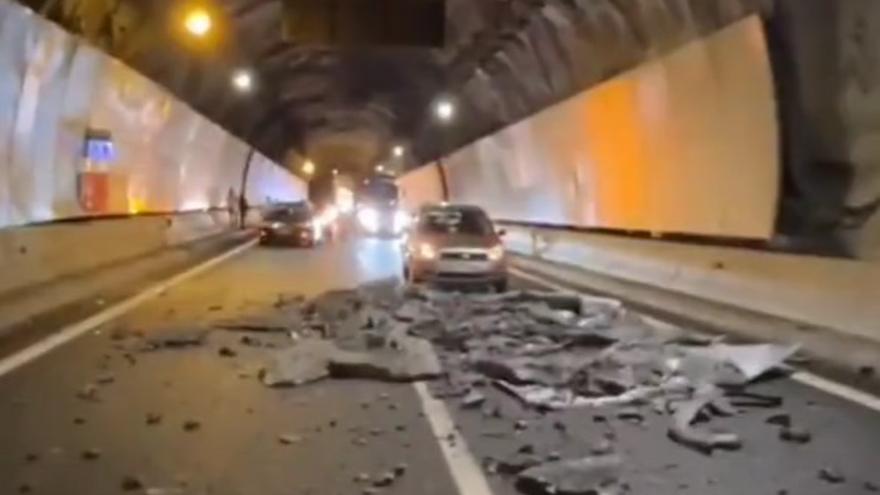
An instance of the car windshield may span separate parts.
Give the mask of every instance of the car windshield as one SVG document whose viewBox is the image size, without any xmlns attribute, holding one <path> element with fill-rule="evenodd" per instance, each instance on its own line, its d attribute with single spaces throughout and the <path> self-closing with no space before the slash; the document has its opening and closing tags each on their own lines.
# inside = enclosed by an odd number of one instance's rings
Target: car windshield
<svg viewBox="0 0 880 495">
<path fill-rule="evenodd" d="M 265 220 L 273 222 L 302 222 L 310 220 L 312 215 L 310 209 L 305 206 L 295 206 L 293 207 L 274 209 L 265 215 Z"/>
<path fill-rule="evenodd" d="M 486 236 L 493 233 L 493 226 L 485 213 L 479 210 L 439 209 L 425 212 L 419 220 L 419 231 L 423 233 L 442 234 L 460 234 Z"/>
</svg>

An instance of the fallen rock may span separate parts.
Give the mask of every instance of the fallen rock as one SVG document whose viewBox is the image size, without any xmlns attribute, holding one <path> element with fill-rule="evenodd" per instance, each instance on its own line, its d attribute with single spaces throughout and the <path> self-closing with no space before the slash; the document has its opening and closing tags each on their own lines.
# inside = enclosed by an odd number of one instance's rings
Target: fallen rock
<svg viewBox="0 0 880 495">
<path fill-rule="evenodd" d="M 183 426 L 183 430 L 187 432 L 193 432 L 200 429 L 202 424 L 198 421 L 192 420 L 188 420 L 184 422 Z"/>
<path fill-rule="evenodd" d="M 208 329 L 189 326 L 171 326 L 152 330 L 148 332 L 145 341 L 145 350 L 157 350 L 165 348 L 179 348 L 201 346 L 205 341 L 209 332 Z"/>
<path fill-rule="evenodd" d="M 668 431 L 669 438 L 680 444 L 694 449 L 705 454 L 711 454 L 715 449 L 730 450 L 739 449 L 742 445 L 741 439 L 736 434 L 725 432 L 713 432 L 695 428 L 691 426 L 703 409 L 721 394 L 720 389 L 711 385 L 705 385 L 696 392 L 694 398 L 686 402 L 679 404 L 673 419 L 673 424 Z"/>
<path fill-rule="evenodd" d="M 162 415 L 157 413 L 148 413 L 146 416 L 146 424 L 152 426 L 161 423 L 162 419 Z"/>
<path fill-rule="evenodd" d="M 339 350 L 330 356 L 329 370 L 331 376 L 338 378 L 359 378 L 398 382 L 409 382 L 435 379 L 443 375 L 443 369 L 429 341 L 419 338 L 403 336 L 389 342 L 395 343 L 395 348 L 388 348 L 370 353 L 363 353 Z"/>
<path fill-rule="evenodd" d="M 101 385 L 107 385 L 111 384 L 115 382 L 115 376 L 109 373 L 101 375 L 96 378 L 95 383 Z"/>
<path fill-rule="evenodd" d="M 267 315 L 252 315 L 241 318 L 225 320 L 215 323 L 214 327 L 231 331 L 261 333 L 285 333 L 298 330 L 303 327 L 303 321 L 301 316 L 298 312 L 292 311 L 287 312 Z"/>
<path fill-rule="evenodd" d="M 779 435 L 780 439 L 788 442 L 802 444 L 808 443 L 812 440 L 811 434 L 808 430 L 793 426 L 786 426 L 781 429 Z"/>
<path fill-rule="evenodd" d="M 472 390 L 462 399 L 461 403 L 461 407 L 465 409 L 475 409 L 481 407 L 486 400 L 486 396 L 480 392 L 476 390 Z"/>
<path fill-rule="evenodd" d="M 260 371 L 259 375 L 262 382 L 269 387 L 294 387 L 324 379 L 330 375 L 328 368 L 331 358 L 337 350 L 332 342 L 321 340 L 311 339 L 303 341 L 292 347 L 277 351 L 272 355 L 267 365 Z"/>
<path fill-rule="evenodd" d="M 237 356 L 237 352 L 232 349 L 228 347 L 224 346 L 225 347 L 221 347 L 218 351 L 218 355 L 222 357 L 235 357 Z"/>
<path fill-rule="evenodd" d="M 122 478 L 121 487 L 123 491 L 138 491 L 143 489 L 144 485 L 142 481 L 138 478 L 134 476 L 128 475 Z"/>
<path fill-rule="evenodd" d="M 779 413 L 771 415 L 764 421 L 768 424 L 779 425 L 777 426 L 787 427 L 792 424 L 791 416 L 787 413 Z"/>
<path fill-rule="evenodd" d="M 516 452 L 516 453 L 504 459 L 497 462 L 496 467 L 497 472 L 506 475 L 515 475 L 525 470 L 538 465 L 542 463 L 542 459 L 532 452 Z"/>
<path fill-rule="evenodd" d="M 622 459 L 614 454 L 606 456 L 595 456 L 549 462 L 527 469 L 518 475 L 516 485 L 519 490 L 529 495 L 576 494 L 591 494 L 606 493 L 606 490 L 618 484 Z"/>
<path fill-rule="evenodd" d="M 302 437 L 297 435 L 291 434 L 283 434 L 278 437 L 279 444 L 287 445 L 291 445 L 300 443 L 303 439 Z"/>
<path fill-rule="evenodd" d="M 393 472 L 389 471 L 381 474 L 373 481 L 373 487 L 387 487 L 393 484 L 397 478 Z"/>
<path fill-rule="evenodd" d="M 95 384 L 90 383 L 86 385 L 76 393 L 77 398 L 87 401 L 95 402 L 99 402 L 100 400 L 98 393 L 99 389 Z"/>
<path fill-rule="evenodd" d="M 606 455 L 613 453 L 614 449 L 614 444 L 607 438 L 603 438 L 591 445 L 590 449 L 590 453 L 597 456 Z"/>
<path fill-rule="evenodd" d="M 826 467 L 819 470 L 818 477 L 822 480 L 832 484 L 838 484 L 843 483 L 846 479 L 844 475 L 835 469 L 830 467 Z"/>
<path fill-rule="evenodd" d="M 92 448 L 86 450 L 82 452 L 81 457 L 85 460 L 96 460 L 101 457 L 101 451 L 98 449 Z"/>
</svg>

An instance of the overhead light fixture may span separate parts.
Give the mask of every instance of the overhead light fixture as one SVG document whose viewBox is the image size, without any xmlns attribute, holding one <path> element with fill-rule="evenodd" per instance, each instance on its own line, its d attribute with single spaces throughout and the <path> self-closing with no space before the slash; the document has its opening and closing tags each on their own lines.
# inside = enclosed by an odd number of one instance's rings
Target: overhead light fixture
<svg viewBox="0 0 880 495">
<path fill-rule="evenodd" d="M 443 122 L 450 122 L 454 118 L 456 110 L 455 105 L 450 99 L 446 98 L 442 98 L 435 103 L 435 114 L 438 119 Z"/>
<path fill-rule="evenodd" d="M 395 146 L 394 146 L 392 151 L 394 156 L 399 158 L 404 156 L 405 150 L 403 146 L 401 145 L 397 145 Z"/>
<path fill-rule="evenodd" d="M 383 164 L 379 164 L 375 167 L 375 171 L 378 173 L 380 173 L 384 172 L 385 168 Z"/>
<path fill-rule="evenodd" d="M 198 37 L 204 37 L 211 29 L 213 25 L 213 21 L 209 12 L 203 8 L 193 8 L 186 13 L 184 20 L 184 26 L 189 33 Z"/>
<path fill-rule="evenodd" d="M 232 81 L 234 88 L 241 92 L 249 92 L 253 87 L 253 76 L 251 72 L 247 70 L 237 70 L 233 75 Z"/>
<path fill-rule="evenodd" d="M 338 169 L 333 168 L 335 169 L 332 170 L 332 174 L 335 176 L 337 176 L 339 173 Z"/>
<path fill-rule="evenodd" d="M 303 165 L 302 168 L 302 172 L 305 174 L 310 176 L 314 174 L 316 170 L 316 167 L 313 161 L 309 160 L 306 160 Z"/>
</svg>

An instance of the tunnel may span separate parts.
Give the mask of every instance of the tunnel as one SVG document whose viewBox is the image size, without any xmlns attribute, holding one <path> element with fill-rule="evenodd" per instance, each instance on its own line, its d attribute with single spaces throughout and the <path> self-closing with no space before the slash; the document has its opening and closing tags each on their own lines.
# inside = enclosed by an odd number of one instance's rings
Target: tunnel
<svg viewBox="0 0 880 495">
<path fill-rule="evenodd" d="M 589 495 L 869 494 L 880 491 L 880 110 L 880 4 L 870 0 L 0 0 L 0 494 L 260 495 L 264 494 Z"/>
</svg>

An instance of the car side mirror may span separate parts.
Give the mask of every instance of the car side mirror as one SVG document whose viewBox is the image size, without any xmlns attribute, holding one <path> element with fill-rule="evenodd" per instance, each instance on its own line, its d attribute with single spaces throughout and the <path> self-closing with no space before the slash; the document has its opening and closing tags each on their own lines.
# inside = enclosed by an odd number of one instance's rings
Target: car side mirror
<svg viewBox="0 0 880 495">
<path fill-rule="evenodd" d="M 497 230 L 497 234 L 499 237 L 503 237 L 507 235 L 507 230 L 502 228 Z"/>
</svg>

